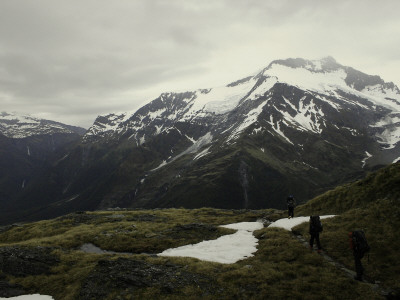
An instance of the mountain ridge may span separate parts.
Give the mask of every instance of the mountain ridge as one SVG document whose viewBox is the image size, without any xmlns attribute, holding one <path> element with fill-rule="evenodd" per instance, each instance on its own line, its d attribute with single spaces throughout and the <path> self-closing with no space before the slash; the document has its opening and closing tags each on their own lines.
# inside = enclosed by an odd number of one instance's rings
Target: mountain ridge
<svg viewBox="0 0 400 300">
<path fill-rule="evenodd" d="M 329 57 L 319 64 L 318 69 L 326 68 L 325 72 L 314 72 L 303 67 L 317 68 L 318 63 L 299 59 L 286 60 L 286 64 L 301 65 L 295 69 L 276 62 L 253 76 L 245 77 L 226 86 L 179 93 L 164 93 L 132 114 L 127 113 L 99 116 L 78 143 L 55 156 L 50 168 L 43 171 L 18 199 L 19 207 L 33 218 L 49 217 L 67 211 L 119 207 L 141 208 L 172 207 L 263 208 L 267 207 L 282 208 L 287 194 L 295 194 L 300 202 L 305 202 L 317 194 L 334 186 L 360 177 L 370 170 L 392 163 L 400 158 L 400 93 L 396 87 L 358 78 L 360 82 L 371 82 L 360 91 L 353 86 L 357 78 L 352 80 L 350 86 L 346 82 L 348 67 L 344 67 Z M 42 207 L 34 213 L 27 207 L 33 197 Z M 40 187 L 47 185 L 48 192 L 44 193 Z M 352 72 L 362 78 L 364 73 Z"/>
</svg>

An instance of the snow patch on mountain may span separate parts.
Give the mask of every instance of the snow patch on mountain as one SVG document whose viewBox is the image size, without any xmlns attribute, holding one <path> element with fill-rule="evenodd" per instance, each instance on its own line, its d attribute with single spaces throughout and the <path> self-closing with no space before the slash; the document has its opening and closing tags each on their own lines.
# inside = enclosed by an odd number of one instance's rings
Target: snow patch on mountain
<svg viewBox="0 0 400 300">
<path fill-rule="evenodd" d="M 315 105 L 316 104 L 312 101 L 308 104 L 304 104 L 305 97 L 301 98 L 299 102 L 299 108 L 297 109 L 291 104 L 289 100 L 283 97 L 286 103 L 288 103 L 297 113 L 294 117 L 290 113 L 283 111 L 282 113 L 285 119 L 291 123 L 300 126 L 299 130 L 308 130 L 317 133 L 321 133 L 322 131 L 321 125 L 319 121 L 324 115 L 323 111 Z"/>
<path fill-rule="evenodd" d="M 102 136 L 108 134 L 112 134 L 116 132 L 120 133 L 122 129 L 119 127 L 121 123 L 125 122 L 132 114 L 128 112 L 123 112 L 121 113 L 113 113 L 106 115 L 97 117 L 94 123 L 88 130 L 84 136 L 85 141 L 88 137 L 95 136 Z"/>
<path fill-rule="evenodd" d="M 400 93 L 394 89 L 386 88 L 386 89 L 382 87 L 382 85 L 377 84 L 379 85 L 368 86 L 360 92 L 369 96 L 369 98 L 373 100 L 375 104 L 383 106 L 396 111 L 400 111 Z"/>
<path fill-rule="evenodd" d="M 71 128 L 73 127 L 64 124 L 53 121 L 41 119 L 28 115 L 19 115 L 15 113 L 0 112 L 0 133 L 10 138 L 20 139 L 36 135 L 49 135 L 57 133 L 69 133 L 67 134 L 78 133 Z"/>
<path fill-rule="evenodd" d="M 201 137 L 197 140 L 189 147 L 187 149 L 176 156 L 163 161 L 159 166 L 154 169 L 150 171 L 155 171 L 172 162 L 186 154 L 199 152 L 198 151 L 208 144 L 212 143 L 213 137 L 212 135 L 209 131 L 208 133 Z M 208 153 L 203 153 L 204 154 L 202 156 L 206 155 Z M 208 149 L 205 149 L 208 151 L 209 147 Z M 200 153 L 198 156 L 202 153 Z"/>
<path fill-rule="evenodd" d="M 250 95 L 247 96 L 246 100 L 255 100 L 264 95 L 278 82 L 278 79 L 275 77 L 267 77 L 264 81 L 251 92 Z"/>
<path fill-rule="evenodd" d="M 366 162 L 370 157 L 371 159 L 372 155 L 366 151 L 365 150 L 366 157 L 361 161 L 362 163 L 362 168 L 364 168 L 366 164 Z"/>
<path fill-rule="evenodd" d="M 293 143 L 289 138 L 285 136 L 284 132 L 281 130 L 280 125 L 282 121 L 280 120 L 279 120 L 275 122 L 273 117 L 274 116 L 270 115 L 270 120 L 266 122 L 270 124 L 272 129 L 280 136 L 289 143 L 293 145 Z"/>
<path fill-rule="evenodd" d="M 341 100 L 342 96 L 335 91 L 340 90 L 353 95 L 369 100 L 373 103 L 396 111 L 400 111 L 400 94 L 398 90 L 385 88 L 381 85 L 368 86 L 361 91 L 358 91 L 352 87 L 347 85 L 345 80 L 348 75 L 344 67 L 332 70 L 321 72 L 314 72 L 306 68 L 292 68 L 281 64 L 275 63 L 263 71 L 263 75 L 266 76 L 276 77 L 280 82 L 295 86 L 301 89 L 328 95 L 334 95 Z M 362 104 L 358 102 L 353 102 L 353 104 L 362 106 Z"/>
<path fill-rule="evenodd" d="M 277 78 L 279 82 L 286 83 L 290 85 L 295 86 L 301 89 L 308 90 L 316 92 L 324 93 L 333 89 L 347 87 L 346 89 L 349 89 L 345 83 L 345 79 L 347 76 L 346 72 L 342 69 L 336 70 L 329 72 L 313 72 L 308 69 L 300 68 L 292 68 L 279 64 L 274 64 L 264 71 L 264 76 L 273 76 Z"/>
<path fill-rule="evenodd" d="M 193 160 L 196 160 L 200 158 L 205 156 L 211 152 L 209 150 L 211 147 L 212 146 L 208 147 L 202 151 L 193 158 Z"/>
<path fill-rule="evenodd" d="M 257 82 L 253 79 L 244 83 L 233 86 L 227 86 L 219 87 L 212 89 L 207 93 L 197 91 L 195 99 L 193 100 L 190 109 L 186 113 L 182 120 L 189 119 L 198 112 L 201 111 L 218 114 L 223 114 L 234 109 L 238 105 L 239 101 L 245 97 L 254 85 Z"/>
<path fill-rule="evenodd" d="M 393 128 L 388 128 L 383 131 L 383 132 L 376 135 L 380 140 L 378 140 L 378 142 L 385 145 L 385 149 L 387 150 L 392 149 L 397 145 L 400 140 L 400 127 L 391 127 Z"/>
<path fill-rule="evenodd" d="M 162 108 L 164 109 L 160 109 L 153 112 L 149 112 L 148 117 L 152 120 L 157 119 L 155 118 L 161 117 L 161 116 L 166 110 L 166 108 Z"/>
<path fill-rule="evenodd" d="M 241 132 L 254 123 L 258 120 L 258 117 L 262 111 L 262 110 L 265 105 L 269 100 L 266 100 L 252 110 L 248 112 L 244 119 L 232 132 L 227 140 L 227 142 L 229 142 L 233 139 L 237 138 Z"/>
<path fill-rule="evenodd" d="M 378 139 L 379 143 L 383 144 L 385 149 L 393 149 L 400 141 L 400 115 L 397 111 L 393 113 L 389 114 L 384 118 L 380 120 L 374 124 L 370 125 L 370 127 L 380 128 L 382 131 L 375 134 Z"/>
</svg>

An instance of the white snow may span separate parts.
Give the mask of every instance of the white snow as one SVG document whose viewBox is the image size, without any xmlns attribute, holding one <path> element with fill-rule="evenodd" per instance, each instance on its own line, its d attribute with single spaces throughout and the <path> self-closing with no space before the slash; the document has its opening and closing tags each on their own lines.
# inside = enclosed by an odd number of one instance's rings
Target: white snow
<svg viewBox="0 0 400 300">
<path fill-rule="evenodd" d="M 268 101 L 269 100 L 266 100 L 257 107 L 249 112 L 246 116 L 243 122 L 241 123 L 233 130 L 231 134 L 228 138 L 226 142 L 228 142 L 233 139 L 234 139 L 244 130 L 252 124 L 256 122 L 258 118 L 258 117 L 262 111 L 262 109 Z"/>
<path fill-rule="evenodd" d="M 398 163 L 396 162 L 400 161 L 400 157 L 396 158 L 392 163 Z"/>
<path fill-rule="evenodd" d="M 399 112 L 394 112 L 389 114 L 374 124 L 369 126 L 379 128 L 385 129 L 381 132 L 377 132 L 375 136 L 379 139 L 378 142 L 387 145 L 386 149 L 391 149 L 395 147 L 400 141 L 400 117 Z"/>
<path fill-rule="evenodd" d="M 62 125 L 52 121 L 41 119 L 28 115 L 21 115 L 14 113 L 0 112 L 0 133 L 10 138 L 23 138 L 35 135 L 43 134 L 62 133 L 72 133 L 72 131 L 66 127 Z"/>
<path fill-rule="evenodd" d="M 292 228 L 302 223 L 308 222 L 310 219 L 309 215 L 305 217 L 303 216 L 300 217 L 299 217 L 289 218 L 291 219 L 286 218 L 280 219 L 270 224 L 268 227 L 273 227 L 282 228 L 291 231 Z M 320 219 L 324 219 L 328 218 L 335 217 L 335 215 L 326 215 L 324 216 L 320 216 Z"/>
<path fill-rule="evenodd" d="M 323 93 L 336 87 L 347 87 L 347 86 L 344 80 L 347 76 L 346 72 L 342 69 L 330 72 L 313 72 L 307 69 L 301 68 L 292 68 L 279 64 L 273 64 L 270 68 L 264 71 L 264 75 L 274 76 L 277 77 L 279 82 L 287 83 L 291 85 L 296 86 L 303 89 L 318 92 L 323 92 Z"/>
<path fill-rule="evenodd" d="M 367 160 L 371 157 L 372 157 L 372 155 L 366 151 L 365 152 L 366 156 L 362 161 L 362 167 L 363 169 L 365 165 Z"/>
<path fill-rule="evenodd" d="M 386 144 L 389 146 L 385 147 L 386 150 L 391 149 L 393 149 L 400 140 L 400 126 L 396 127 L 393 127 L 387 128 L 381 133 L 375 135 L 380 139 L 379 143 Z"/>
<path fill-rule="evenodd" d="M 192 105 L 182 118 L 184 119 L 189 119 L 195 115 L 200 111 L 210 112 L 218 114 L 223 114 L 235 108 L 238 104 L 241 99 L 243 99 L 255 84 L 256 82 L 254 78 L 248 81 L 237 85 L 232 87 L 226 86 L 213 88 L 207 93 L 199 91 L 196 92 L 196 98 L 192 101 Z"/>
<path fill-rule="evenodd" d="M 167 164 L 166 160 L 163 160 L 161 164 L 157 167 L 153 169 L 149 170 L 151 171 L 155 171 L 161 168 L 166 165 L 167 165 Z"/>
<path fill-rule="evenodd" d="M 194 157 L 194 160 L 196 160 L 210 153 L 209 150 L 211 147 L 211 146 L 207 148 L 202 151 Z"/>
<path fill-rule="evenodd" d="M 272 115 L 270 115 L 270 121 L 266 121 L 272 126 L 272 129 L 279 135 L 283 138 L 289 143 L 293 145 L 289 138 L 288 139 L 280 128 L 280 122 L 282 121 L 277 121 L 275 125 L 275 123 Z"/>
<path fill-rule="evenodd" d="M 168 164 L 169 163 L 174 161 L 180 157 L 186 154 L 191 153 L 195 153 L 197 152 L 204 146 L 211 143 L 213 139 L 213 137 L 210 132 L 208 132 L 197 140 L 189 147 L 184 151 L 179 154 L 170 160 L 165 161 L 165 160 L 156 168 L 151 170 L 151 171 L 155 171 Z M 204 156 L 208 153 L 203 153 Z M 209 147 L 208 149 L 205 149 L 208 151 Z"/>
<path fill-rule="evenodd" d="M 247 98 L 247 100 L 253 100 L 257 99 L 261 96 L 263 96 L 266 92 L 270 90 L 278 80 L 276 77 L 268 77 L 265 81 L 254 90 L 252 92 Z"/>
<path fill-rule="evenodd" d="M 149 114 L 148 115 L 151 120 L 153 120 L 161 116 L 166 110 L 166 108 L 164 108 L 153 112 L 149 112 Z"/>
<path fill-rule="evenodd" d="M 50 300 L 54 299 L 53 297 L 45 295 L 35 294 L 31 294 L 29 295 L 24 295 L 13 297 L 6 298 L 0 297 L 0 299 L 5 299 L 22 300 Z"/>
<path fill-rule="evenodd" d="M 367 86 L 363 91 L 358 91 L 346 84 L 345 79 L 348 76 L 344 69 L 340 69 L 328 72 L 313 72 L 305 68 L 292 68 L 279 64 L 274 64 L 263 72 L 265 76 L 275 76 L 281 82 L 296 86 L 302 89 L 329 95 L 333 95 L 338 98 L 342 99 L 342 97 L 336 93 L 337 88 L 343 91 L 369 100 L 375 104 L 383 106 L 395 111 L 400 111 L 400 95 L 394 90 L 387 89 L 383 90 L 380 85 L 374 86 Z M 359 102 L 351 102 L 355 105 L 366 107 Z M 387 99 L 389 98 L 394 99 L 394 100 Z"/>
<path fill-rule="evenodd" d="M 195 244 L 188 245 L 176 248 L 168 249 L 158 255 L 162 256 L 168 256 L 191 257 L 203 260 L 227 264 L 233 263 L 251 256 L 257 251 L 258 240 L 253 236 L 253 231 L 263 228 L 263 222 L 241 222 L 243 223 L 238 223 L 226 225 L 222 225 L 221 227 L 239 230 L 236 233 L 223 236 L 215 240 L 205 241 Z"/>
<path fill-rule="evenodd" d="M 374 86 L 368 86 L 363 90 L 361 92 L 368 95 L 370 99 L 372 99 L 375 104 L 383 106 L 395 111 L 400 111 L 400 94 L 396 93 L 397 92 L 391 89 L 387 89 L 383 90 L 381 85 L 376 85 Z"/>
</svg>

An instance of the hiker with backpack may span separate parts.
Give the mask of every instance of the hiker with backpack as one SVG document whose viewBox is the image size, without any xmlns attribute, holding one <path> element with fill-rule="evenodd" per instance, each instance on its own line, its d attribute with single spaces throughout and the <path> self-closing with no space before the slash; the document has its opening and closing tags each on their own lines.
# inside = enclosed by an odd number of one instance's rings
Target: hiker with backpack
<svg viewBox="0 0 400 300">
<path fill-rule="evenodd" d="M 356 276 L 353 278 L 359 281 L 363 281 L 362 276 L 363 278 L 364 269 L 360 260 L 364 257 L 365 253 L 369 252 L 370 248 L 367 242 L 364 231 L 360 230 L 356 230 L 349 233 L 349 239 L 350 247 L 353 251 L 353 253 L 355 264 Z"/>
<path fill-rule="evenodd" d="M 313 249 L 314 240 L 315 240 L 317 245 L 318 250 L 318 253 L 321 253 L 322 249 L 320 242 L 319 235 L 319 233 L 323 231 L 323 227 L 319 216 L 310 216 L 310 223 L 309 227 L 310 239 L 309 243 L 310 247 L 310 249 Z"/>
<path fill-rule="evenodd" d="M 289 219 L 294 217 L 294 208 L 296 204 L 296 203 L 295 199 L 293 195 L 289 195 L 291 196 L 288 196 L 287 200 L 288 212 L 288 217 Z"/>
</svg>

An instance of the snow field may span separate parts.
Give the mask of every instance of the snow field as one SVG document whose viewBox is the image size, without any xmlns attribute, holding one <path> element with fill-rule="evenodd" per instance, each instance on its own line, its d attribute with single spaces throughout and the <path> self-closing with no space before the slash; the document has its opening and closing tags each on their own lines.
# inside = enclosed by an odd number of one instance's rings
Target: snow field
<svg viewBox="0 0 400 300">
<path fill-rule="evenodd" d="M 304 217 L 296 217 L 289 219 L 288 218 L 280 219 L 270 224 L 268 227 L 273 227 L 282 228 L 290 231 L 294 227 L 302 223 L 307 222 L 309 221 L 310 217 L 308 216 Z M 320 216 L 320 219 L 324 219 L 333 217 L 336 215 L 327 215 L 323 216 Z"/>
<path fill-rule="evenodd" d="M 258 221 L 256 222 L 245 222 L 223 225 L 221 227 L 239 230 L 236 233 L 223 236 L 215 240 L 204 241 L 197 244 L 192 244 L 175 248 L 168 249 L 157 255 L 166 256 L 190 257 L 197 258 L 201 260 L 228 264 L 235 263 L 240 260 L 250 257 L 257 251 L 258 240 L 253 236 L 253 231 L 264 228 L 263 222 Z M 277 220 L 277 221 L 270 224 L 269 227 L 275 227 L 290 230 L 295 226 L 309 221 L 309 216 L 304 217 L 297 217 L 289 219 L 286 218 Z M 336 215 L 328 215 L 319 217 L 323 219 L 334 217 Z"/>
<path fill-rule="evenodd" d="M 257 249 L 258 240 L 253 236 L 253 231 L 263 228 L 263 222 L 241 222 L 243 223 L 238 223 L 226 225 L 222 225 L 221 227 L 238 230 L 236 233 L 223 236 L 215 240 L 205 241 L 199 243 L 168 249 L 158 255 L 163 256 L 169 256 L 190 257 L 197 258 L 202 260 L 227 264 L 234 263 L 242 259 L 253 256 Z"/>
<path fill-rule="evenodd" d="M 24 295 L 8 298 L 6 298 L 0 297 L 0 299 L 5 299 L 22 300 L 53 300 L 54 298 L 50 296 L 37 294 L 33 294 L 29 295 Z"/>
</svg>

